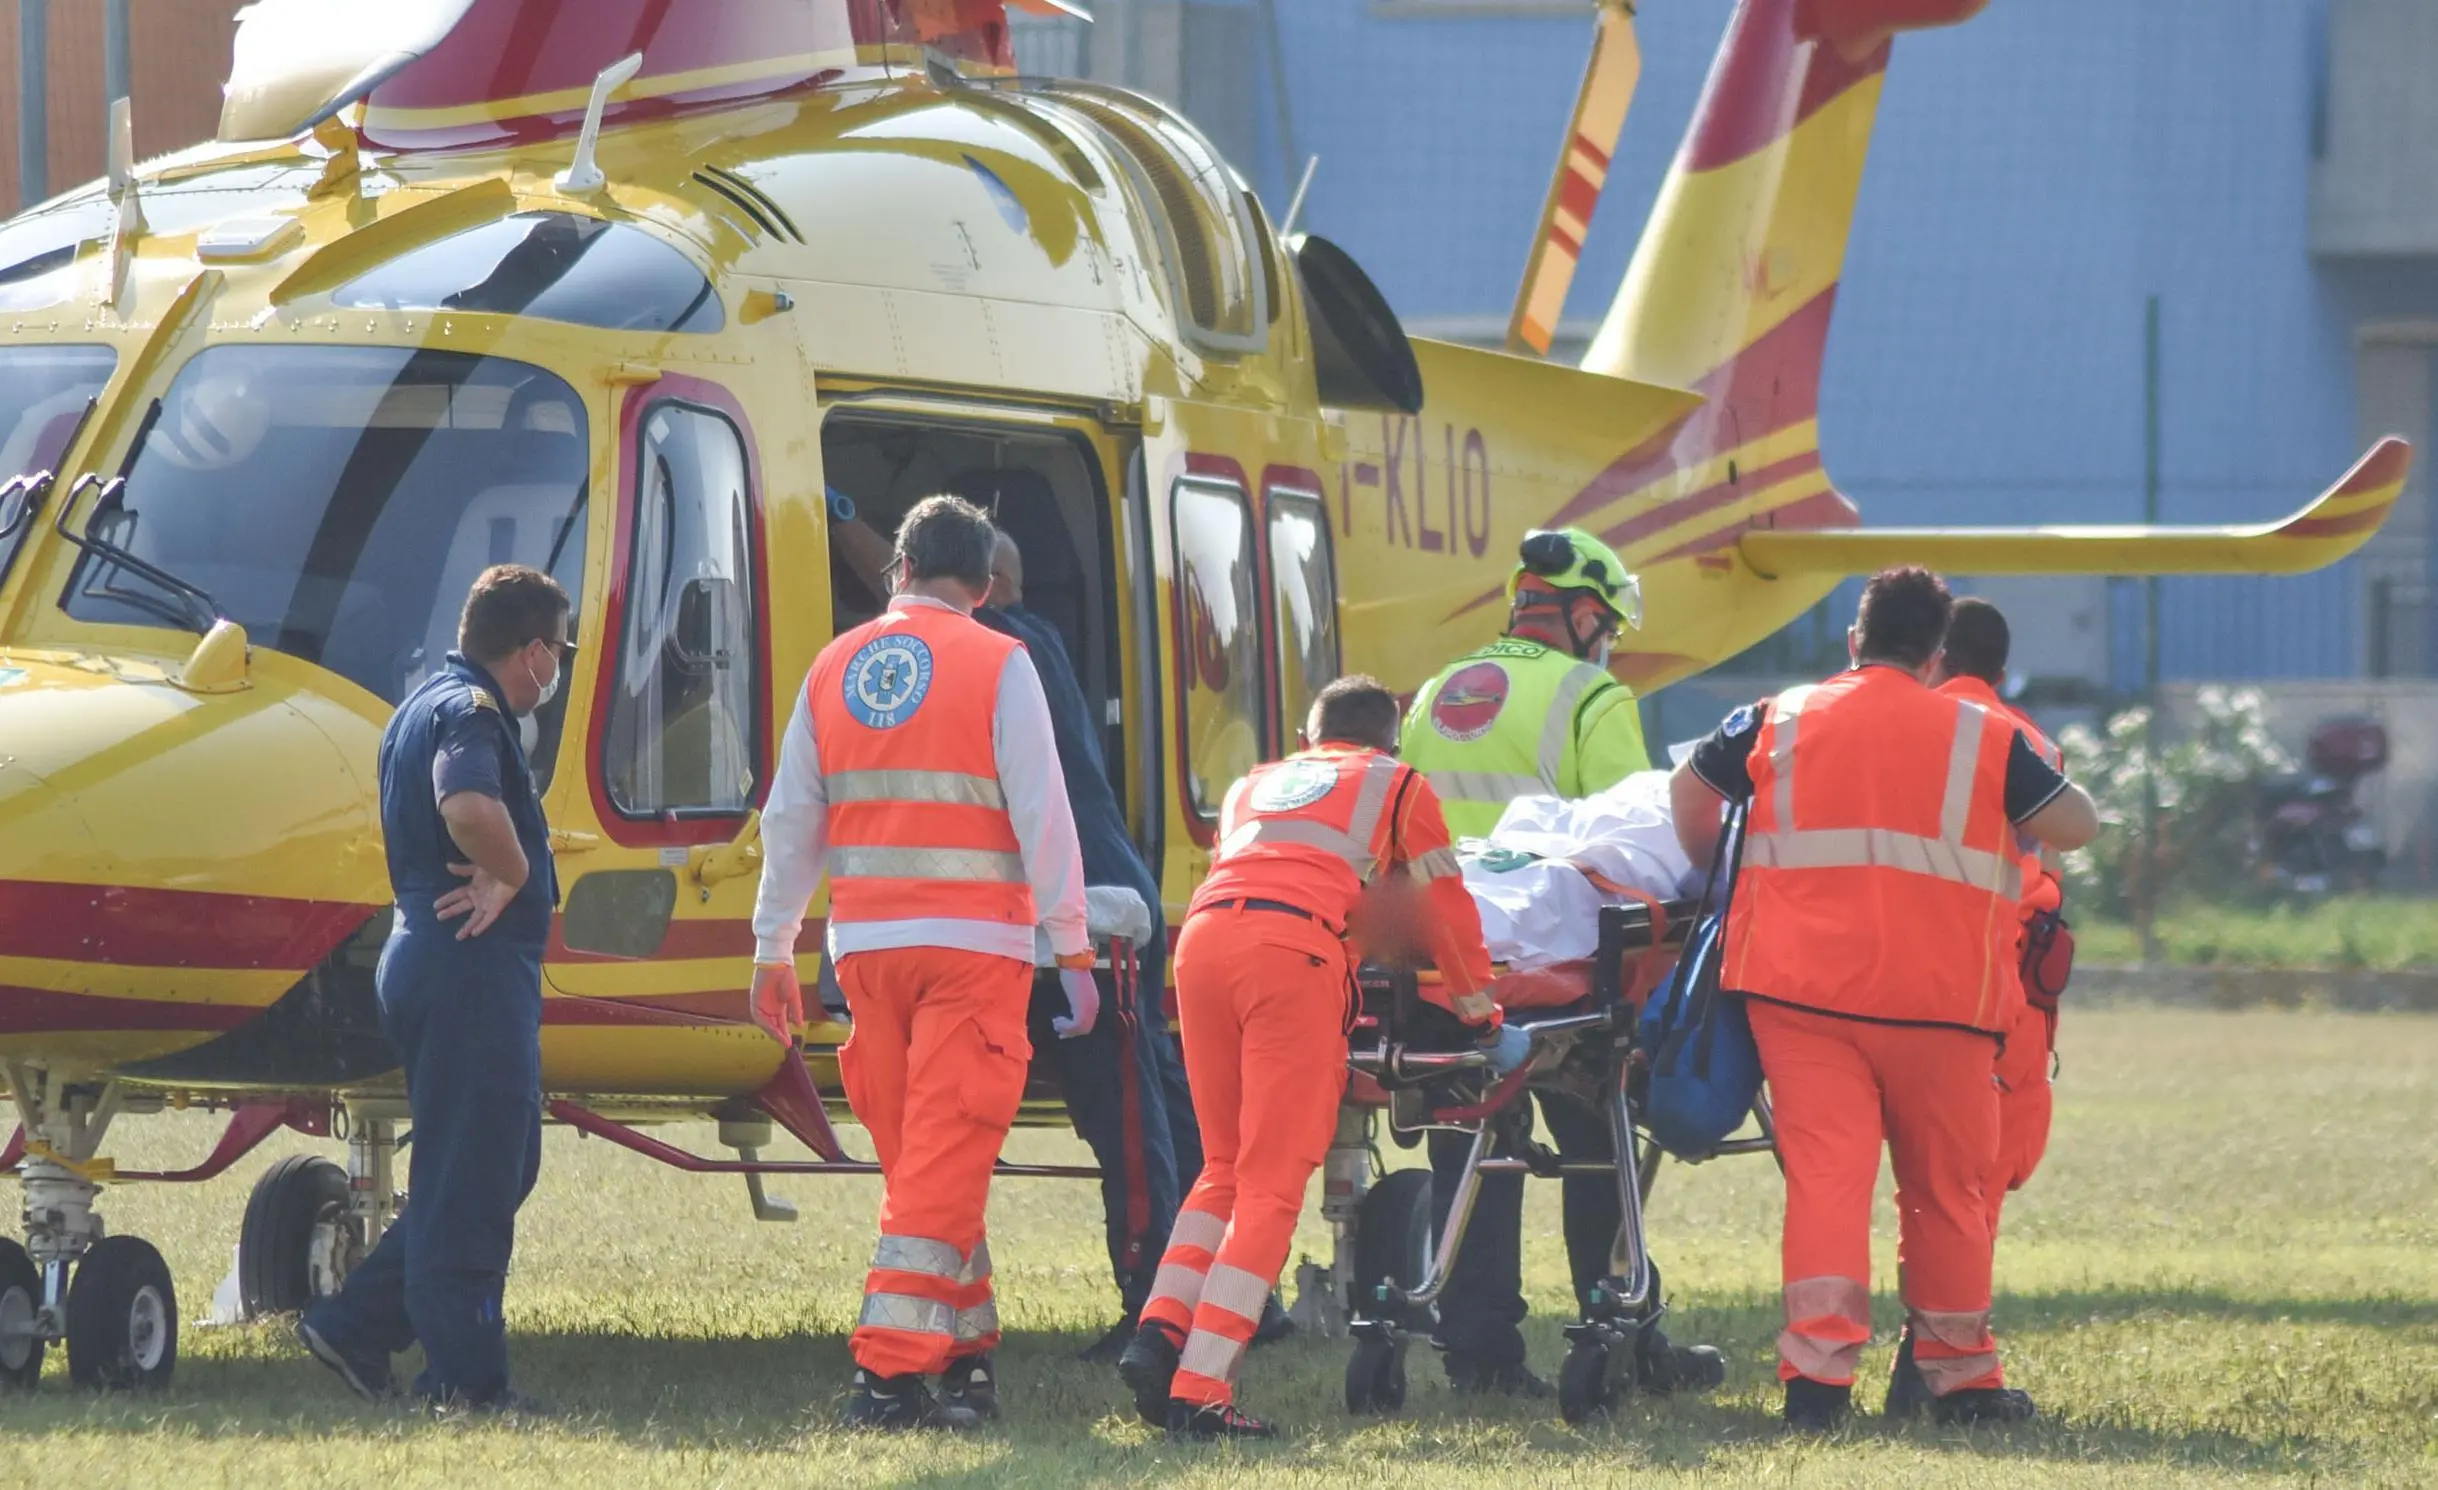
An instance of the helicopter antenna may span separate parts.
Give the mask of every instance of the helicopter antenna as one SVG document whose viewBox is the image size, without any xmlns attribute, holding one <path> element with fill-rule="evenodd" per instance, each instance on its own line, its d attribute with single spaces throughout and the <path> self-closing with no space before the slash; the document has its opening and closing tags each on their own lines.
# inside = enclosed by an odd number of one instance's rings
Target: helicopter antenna
<svg viewBox="0 0 2438 1490">
<path fill-rule="evenodd" d="M 1282 240 L 1292 235 L 1306 202 L 1320 159 L 1317 153 L 1308 158 L 1285 217 L 1279 230 L 1279 236 Z"/>
<path fill-rule="evenodd" d="M 606 183 L 606 177 L 596 164 L 597 145 L 606 107 L 610 97 L 634 77 L 642 65 L 643 55 L 639 50 L 602 69 L 594 81 L 584 120 L 570 167 L 556 178 L 555 183 L 560 192 L 588 193 L 600 190 Z"/>
</svg>

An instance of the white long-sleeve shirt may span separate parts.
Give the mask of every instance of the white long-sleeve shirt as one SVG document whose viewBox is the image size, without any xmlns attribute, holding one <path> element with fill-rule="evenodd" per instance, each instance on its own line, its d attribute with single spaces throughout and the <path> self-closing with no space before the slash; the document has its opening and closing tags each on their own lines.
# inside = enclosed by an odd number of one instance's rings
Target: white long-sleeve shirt
<svg viewBox="0 0 2438 1490">
<path fill-rule="evenodd" d="M 992 733 L 996 770 L 1042 931 L 1059 957 L 1089 951 L 1084 878 L 1077 837 L 1043 688 L 1029 655 L 1020 645 L 1010 653 L 1000 679 Z M 791 964 L 806 907 L 827 870 L 828 801 L 806 689 L 800 687 L 762 819 L 763 865 L 754 920 L 758 962 Z M 1034 959 L 1035 930 L 991 921 L 931 917 L 828 925 L 826 944 L 830 957 L 926 945 L 1004 956 L 1031 964 Z M 891 602 L 892 611 L 924 606 L 954 611 L 954 607 L 926 597 L 901 595 Z"/>
</svg>

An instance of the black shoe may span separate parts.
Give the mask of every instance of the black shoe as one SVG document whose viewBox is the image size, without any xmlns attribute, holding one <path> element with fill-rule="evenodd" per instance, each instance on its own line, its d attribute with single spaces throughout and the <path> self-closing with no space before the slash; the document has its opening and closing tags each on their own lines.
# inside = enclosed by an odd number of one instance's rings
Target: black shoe
<svg viewBox="0 0 2438 1490">
<path fill-rule="evenodd" d="M 1184 1344 L 1172 1327 L 1155 1321 L 1141 1323 L 1118 1359 L 1118 1373 L 1134 1395 L 1135 1406 L 1142 1420 L 1152 1427 L 1166 1427 L 1170 1420 L 1170 1389 Z"/>
<path fill-rule="evenodd" d="M 966 1408 L 983 1420 L 996 1420 L 1001 1414 L 994 1355 L 986 1352 L 952 1361 L 940 1380 L 938 1397 L 943 1406 Z"/>
<path fill-rule="evenodd" d="M 1713 1391 L 1725 1383 L 1726 1368 L 1723 1354 L 1713 1346 L 1674 1346 L 1655 1324 L 1642 1329 L 1636 1347 L 1636 1381 L 1640 1389 L 1652 1395 L 1667 1395 L 1676 1391 L 1701 1392 Z"/>
<path fill-rule="evenodd" d="M 1892 1421 L 1911 1421 L 1935 1400 L 1915 1360 L 1913 1335 L 1909 1325 L 1901 1335 L 1897 1353 L 1892 1366 L 1888 1391 L 1882 1415 Z"/>
<path fill-rule="evenodd" d="M 1112 1365 L 1117 1362 L 1139 1326 L 1139 1317 L 1131 1312 L 1121 1317 L 1103 1336 L 1077 1355 L 1081 1362 L 1094 1365 Z"/>
<path fill-rule="evenodd" d="M 1277 1294 L 1273 1291 L 1266 1300 L 1262 1314 L 1250 1342 L 1250 1347 L 1257 1348 L 1290 1338 L 1297 1333 L 1297 1327 Z"/>
<path fill-rule="evenodd" d="M 298 1339 L 317 1361 L 336 1375 L 351 1392 L 366 1402 L 378 1404 L 395 1398 L 397 1387 L 386 1355 L 357 1355 L 343 1350 L 308 1320 L 300 1318 L 296 1328 Z"/>
<path fill-rule="evenodd" d="M 1932 1407 L 1933 1418 L 1940 1426 L 1964 1426 L 2029 1422 L 2037 1416 L 2036 1406 L 2026 1391 L 2007 1388 L 1964 1389 L 1933 1400 Z"/>
<path fill-rule="evenodd" d="M 859 1369 L 855 1376 L 843 1418 L 846 1427 L 887 1431 L 934 1430 L 967 1431 L 980 1427 L 982 1419 L 969 1407 L 949 1405 L 935 1399 L 919 1375 L 880 1377 Z"/>
<path fill-rule="evenodd" d="M 1839 1428 L 1850 1410 L 1851 1385 L 1831 1385 L 1800 1376 L 1786 1381 L 1783 1414 L 1784 1424 L 1791 1432 L 1826 1433 Z"/>
<path fill-rule="evenodd" d="M 1502 1396 L 1530 1400 L 1546 1399 L 1552 1395 L 1551 1385 L 1531 1372 L 1523 1361 L 1487 1363 L 1457 1354 L 1449 1354 L 1442 1360 L 1452 1391 L 1458 1396 Z"/>
<path fill-rule="evenodd" d="M 489 1398 L 476 1399 L 453 1393 L 426 1400 L 426 1407 L 434 1418 L 446 1421 L 480 1417 L 546 1419 L 558 1416 L 557 1408 L 509 1388 Z"/>
<path fill-rule="evenodd" d="M 1277 1437 L 1274 1427 L 1243 1412 L 1232 1404 L 1199 1405 L 1181 1401 L 1172 1401 L 1167 1406 L 1166 1429 L 1171 1439 L 1188 1439 L 1199 1442 L 1269 1440 Z"/>
</svg>

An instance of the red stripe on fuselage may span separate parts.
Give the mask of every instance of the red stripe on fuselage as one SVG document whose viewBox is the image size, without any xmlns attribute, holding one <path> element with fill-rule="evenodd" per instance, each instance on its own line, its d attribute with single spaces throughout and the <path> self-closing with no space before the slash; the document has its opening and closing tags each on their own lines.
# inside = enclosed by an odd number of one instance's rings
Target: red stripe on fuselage
<svg viewBox="0 0 2438 1490">
<path fill-rule="evenodd" d="M 0 956 L 131 966 L 229 970 L 274 969 L 301 973 L 317 965 L 382 906 L 195 891 L 0 880 Z"/>
<path fill-rule="evenodd" d="M 1891 48 L 1883 41 L 1855 60 L 1849 60 L 1833 45 L 1810 39 L 1799 23 L 1800 0 L 1748 0 L 1739 8 L 1703 94 L 1678 163 L 1679 170 L 1712 171 L 1767 148 L 1858 83 L 1885 70 Z"/>
<path fill-rule="evenodd" d="M 0 1035 L 38 1034 L 68 1032 L 178 1032 L 219 1033 L 238 1028 L 263 1011 L 250 1006 L 104 997 L 0 984 Z"/>
</svg>

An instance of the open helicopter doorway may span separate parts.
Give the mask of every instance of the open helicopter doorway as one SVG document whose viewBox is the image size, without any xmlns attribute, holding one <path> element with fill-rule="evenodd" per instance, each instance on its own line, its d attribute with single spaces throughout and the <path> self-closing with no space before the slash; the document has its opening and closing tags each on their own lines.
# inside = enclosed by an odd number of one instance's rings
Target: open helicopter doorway
<svg viewBox="0 0 2438 1490">
<path fill-rule="evenodd" d="M 1133 802 L 1122 708 L 1122 662 L 1117 637 L 1118 590 L 1108 485 L 1098 450 L 1082 434 L 1038 429 L 1010 429 L 943 419 L 837 411 L 823 425 L 823 459 L 830 500 L 830 552 L 834 632 L 843 632 L 878 615 L 887 604 L 886 557 L 904 514 L 923 498 L 943 492 L 963 497 L 989 512 L 1022 553 L 1024 608 L 1055 627 L 1067 650 L 1092 718 L 1099 726 L 1103 757 L 1120 802 Z"/>
</svg>

